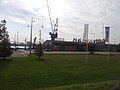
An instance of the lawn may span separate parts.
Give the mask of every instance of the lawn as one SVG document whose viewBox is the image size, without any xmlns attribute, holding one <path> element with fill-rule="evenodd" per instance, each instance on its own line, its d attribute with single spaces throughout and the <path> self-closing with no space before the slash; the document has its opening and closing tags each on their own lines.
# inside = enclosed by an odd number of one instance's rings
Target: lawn
<svg viewBox="0 0 120 90">
<path fill-rule="evenodd" d="M 110 55 L 110 60 L 111 61 L 107 62 L 107 56 L 105 55 L 89 55 L 88 58 L 88 63 L 85 63 L 85 55 L 75 54 L 46 54 L 40 59 L 42 60 L 38 60 L 36 56 L 28 57 L 21 57 L 13 58 L 6 60 L 0 60 L 0 90 L 29 90 L 33 89 L 38 90 L 75 90 L 101 90 L 119 90 L 120 88 L 120 55 Z"/>
</svg>

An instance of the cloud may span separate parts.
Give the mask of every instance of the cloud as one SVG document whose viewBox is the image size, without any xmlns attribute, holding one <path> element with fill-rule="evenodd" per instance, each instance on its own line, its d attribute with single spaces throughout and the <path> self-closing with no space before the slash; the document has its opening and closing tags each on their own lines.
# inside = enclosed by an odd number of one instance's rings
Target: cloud
<svg viewBox="0 0 120 90">
<path fill-rule="evenodd" d="M 52 20 L 53 22 L 53 19 L 55 23 L 55 18 L 59 17 L 59 28 L 60 32 L 65 32 L 67 36 L 68 35 L 75 35 L 79 34 L 82 35 L 84 28 L 83 24 L 84 25 L 86 23 L 92 24 L 91 27 L 92 25 L 91 29 L 95 29 L 95 26 L 99 25 L 103 23 L 109 23 L 114 25 L 114 22 L 118 25 L 120 24 L 114 20 L 117 20 L 119 18 L 120 14 L 119 15 L 120 7 L 120 1 L 118 0 L 56 0 L 48 0 L 49 2 L 51 14 Z M 31 17 L 34 17 L 35 22 L 34 26 L 39 27 L 41 26 L 42 23 L 42 21 L 46 29 L 50 31 L 50 23 L 49 18 L 48 11 L 46 3 L 46 0 L 36 0 L 32 1 L 28 0 L 0 0 L 0 18 L 5 18 L 10 20 L 11 21 L 18 23 L 26 24 L 30 23 Z M 108 18 L 113 18 L 117 13 L 116 19 L 110 19 Z M 117 26 L 117 28 L 120 28 L 119 26 Z M 97 29 L 100 30 L 100 28 Z M 113 29 L 115 29 L 114 27 Z M 79 32 L 81 33 L 78 33 Z"/>
<path fill-rule="evenodd" d="M 110 15 L 111 15 L 117 11 L 118 9 L 119 11 L 120 3 L 118 0 L 115 1 L 111 0 L 110 1 L 106 0 L 78 0 L 76 1 L 69 1 L 69 5 L 70 3 L 72 8 L 71 10 L 72 11 L 66 14 L 66 18 L 63 20 L 68 23 L 66 23 L 66 24 L 70 25 L 71 22 L 71 25 L 83 23 L 83 24 L 86 23 L 93 23 L 100 22 L 108 16 L 109 16 L 110 19 Z"/>
<path fill-rule="evenodd" d="M 24 6 L 27 4 L 23 4 L 21 1 L 13 0 L 8 1 L 10 0 L 4 0 L 6 1 L 2 0 L 0 4 L 0 10 L 2 13 L 0 15 L 2 17 L 7 17 L 5 18 L 10 17 L 12 17 L 22 19 L 34 17 L 38 16 L 36 15 L 39 14 L 38 10 L 39 12 L 39 8 L 34 8 L 30 9 L 32 8 L 27 8 L 27 6 Z M 13 21 L 12 19 L 14 18 L 10 19 Z"/>
</svg>

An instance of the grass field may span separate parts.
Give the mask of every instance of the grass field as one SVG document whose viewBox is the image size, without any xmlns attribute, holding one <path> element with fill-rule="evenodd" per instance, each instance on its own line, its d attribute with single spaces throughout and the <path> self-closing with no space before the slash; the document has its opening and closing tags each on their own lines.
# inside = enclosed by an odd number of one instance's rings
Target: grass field
<svg viewBox="0 0 120 90">
<path fill-rule="evenodd" d="M 120 55 L 110 55 L 110 60 L 108 63 L 106 59 L 107 58 L 106 55 L 89 55 L 88 58 L 88 63 L 85 63 L 85 55 L 73 54 L 46 54 L 40 59 L 42 60 L 38 60 L 36 56 L 29 57 L 13 58 L 12 58 L 8 60 L 0 60 L 0 90 L 32 90 L 30 89 L 37 90 L 120 90 Z"/>
</svg>

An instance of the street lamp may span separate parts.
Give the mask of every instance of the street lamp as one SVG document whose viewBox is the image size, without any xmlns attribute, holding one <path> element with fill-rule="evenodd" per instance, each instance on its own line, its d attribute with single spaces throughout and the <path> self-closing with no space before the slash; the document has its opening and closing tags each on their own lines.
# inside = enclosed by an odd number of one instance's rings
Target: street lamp
<svg viewBox="0 0 120 90">
<path fill-rule="evenodd" d="M 113 40 L 115 45 L 116 40 L 114 39 Z"/>
<path fill-rule="evenodd" d="M 31 53 L 32 41 L 32 32 L 33 22 L 36 22 L 32 20 L 34 19 L 32 17 L 31 20 L 31 24 L 30 28 L 31 26 L 30 38 L 30 55 L 31 57 Z M 29 27 L 28 25 L 27 27 Z"/>
<path fill-rule="evenodd" d="M 93 36 L 94 34 L 94 41 L 95 39 L 95 33 L 91 33 Z"/>
<path fill-rule="evenodd" d="M 17 31 L 17 50 L 18 48 L 18 37 L 19 31 Z"/>
</svg>

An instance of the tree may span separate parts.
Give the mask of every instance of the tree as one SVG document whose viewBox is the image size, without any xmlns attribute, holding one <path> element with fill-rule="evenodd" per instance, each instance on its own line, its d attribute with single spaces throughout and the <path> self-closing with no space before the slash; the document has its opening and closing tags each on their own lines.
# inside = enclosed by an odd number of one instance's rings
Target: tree
<svg viewBox="0 0 120 90">
<path fill-rule="evenodd" d="M 10 48 L 11 47 L 8 33 L 6 30 L 7 29 L 5 25 L 6 25 L 7 21 L 6 23 L 6 20 L 2 20 L 0 24 L 0 57 L 3 57 L 3 59 L 7 59 L 5 58 L 11 56 L 13 52 L 12 51 Z"/>
<path fill-rule="evenodd" d="M 39 58 L 40 61 L 40 57 L 43 55 L 43 51 L 42 44 L 40 42 L 37 46 L 36 44 L 36 47 L 35 53 Z"/>
</svg>

